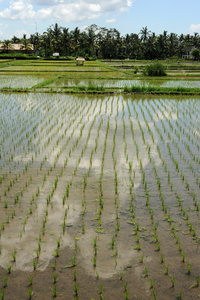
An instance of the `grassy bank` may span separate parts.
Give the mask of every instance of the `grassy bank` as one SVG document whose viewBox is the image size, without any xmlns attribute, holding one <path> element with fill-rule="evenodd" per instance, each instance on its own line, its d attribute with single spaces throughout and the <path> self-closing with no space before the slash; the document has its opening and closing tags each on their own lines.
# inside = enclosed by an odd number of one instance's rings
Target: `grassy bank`
<svg viewBox="0 0 200 300">
<path fill-rule="evenodd" d="M 164 87 L 160 87 L 142 86 L 133 86 L 131 87 L 125 87 L 123 90 L 124 93 L 140 93 L 159 94 L 183 94 L 185 95 L 198 94 L 199 96 L 200 92 L 200 88 L 192 88 L 176 87 L 172 87 L 168 88 Z"/>
</svg>

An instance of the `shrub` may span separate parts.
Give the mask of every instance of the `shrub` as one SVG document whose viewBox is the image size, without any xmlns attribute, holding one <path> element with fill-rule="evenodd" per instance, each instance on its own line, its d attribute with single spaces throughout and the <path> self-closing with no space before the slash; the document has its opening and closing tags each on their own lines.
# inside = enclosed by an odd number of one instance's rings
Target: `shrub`
<svg viewBox="0 0 200 300">
<path fill-rule="evenodd" d="M 134 73 L 137 74 L 139 72 L 139 68 L 136 64 L 134 67 Z"/>
<path fill-rule="evenodd" d="M 200 57 L 200 53 L 199 49 L 193 49 L 191 52 L 192 57 L 193 55 L 194 60 L 198 60 Z"/>
<path fill-rule="evenodd" d="M 157 62 L 146 66 L 143 71 L 143 74 L 147 76 L 164 76 L 168 75 L 166 73 L 166 67 L 161 63 L 159 62 Z"/>
</svg>

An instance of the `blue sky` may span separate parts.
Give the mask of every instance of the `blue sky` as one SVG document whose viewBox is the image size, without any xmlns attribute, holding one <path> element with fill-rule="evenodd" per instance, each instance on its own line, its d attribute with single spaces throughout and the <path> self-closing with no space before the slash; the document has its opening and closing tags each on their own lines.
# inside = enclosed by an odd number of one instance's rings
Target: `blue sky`
<svg viewBox="0 0 200 300">
<path fill-rule="evenodd" d="M 200 34 L 200 0 L 100 0 L 31 0 L 0 0 L 0 40 L 11 39 L 14 35 L 21 38 L 26 33 L 27 37 L 37 31 L 41 34 L 50 26 L 56 23 L 60 26 L 68 28 L 72 31 L 76 27 L 83 29 L 92 24 L 95 24 L 101 27 L 112 28 L 116 28 L 123 36 L 127 33 L 139 33 L 142 28 L 147 26 L 149 30 L 157 35 L 161 33 L 165 30 L 169 33 L 173 32 L 179 34 L 185 34 L 197 32 Z"/>
</svg>

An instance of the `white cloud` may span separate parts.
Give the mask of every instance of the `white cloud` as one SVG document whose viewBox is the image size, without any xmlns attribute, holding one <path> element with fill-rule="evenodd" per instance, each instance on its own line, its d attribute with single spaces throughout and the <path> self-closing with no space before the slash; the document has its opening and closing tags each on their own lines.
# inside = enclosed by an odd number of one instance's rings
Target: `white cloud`
<svg viewBox="0 0 200 300">
<path fill-rule="evenodd" d="M 200 24 L 191 24 L 190 29 L 192 32 L 199 32 L 200 30 Z"/>
<path fill-rule="evenodd" d="M 50 8 L 44 8 L 42 9 L 37 12 L 37 19 L 45 19 L 49 17 L 51 17 L 52 13 L 52 9 Z"/>
<path fill-rule="evenodd" d="M 25 34 L 28 39 L 30 36 L 30 34 L 25 30 L 18 30 L 16 31 L 15 31 L 13 35 L 18 37 L 21 38 L 22 38 L 24 34 Z"/>
<path fill-rule="evenodd" d="M 127 6 L 131 7 L 132 5 L 132 1 L 131 0 L 127 0 Z"/>
<path fill-rule="evenodd" d="M 27 1 L 21 0 L 16 1 L 12 0 L 10 3 L 9 7 L 2 11 L 0 11 L 0 18 L 15 20 L 23 20 L 30 19 L 34 18 L 35 14 L 35 10 L 34 12 L 33 7 L 30 3 L 27 3 Z"/>
<path fill-rule="evenodd" d="M 46 19 L 50 17 L 51 17 L 57 20 L 68 22 L 75 22 L 84 20 L 89 19 L 96 19 L 100 16 L 101 12 L 101 6 L 97 4 L 91 4 L 87 5 L 84 3 L 72 3 L 67 5 L 65 4 L 61 4 L 39 10 L 37 13 L 37 19 Z"/>
<path fill-rule="evenodd" d="M 106 20 L 106 23 L 115 23 L 116 21 L 116 19 L 110 19 Z"/>
<path fill-rule="evenodd" d="M 52 19 L 60 21 L 71 22 L 76 22 L 89 19 L 96 19 L 103 15 L 103 14 L 107 12 L 126 11 L 132 4 L 132 0 L 102 0 L 101 2 L 97 0 L 39 0 L 11 0 L 7 8 L 1 11 L 0 12 L 0 18 L 14 20 L 19 20 L 24 21 L 37 19 L 38 21 L 41 19 Z"/>
<path fill-rule="evenodd" d="M 89 4 L 88 8 L 90 11 L 99 12 L 101 11 L 101 6 L 98 4 Z"/>
</svg>

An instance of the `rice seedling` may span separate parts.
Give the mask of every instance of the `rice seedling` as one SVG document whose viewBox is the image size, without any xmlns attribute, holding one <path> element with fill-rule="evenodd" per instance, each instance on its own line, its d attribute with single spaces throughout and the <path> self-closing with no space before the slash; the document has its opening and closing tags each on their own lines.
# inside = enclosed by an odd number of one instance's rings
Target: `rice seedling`
<svg viewBox="0 0 200 300">
<path fill-rule="evenodd" d="M 157 296 L 155 289 L 153 291 L 154 300 L 156 300 Z"/>
<path fill-rule="evenodd" d="M 29 286 L 31 286 L 33 282 L 33 278 L 30 276 L 28 277 L 29 281 Z"/>
<path fill-rule="evenodd" d="M 59 249 L 57 248 L 56 247 L 54 255 L 55 257 L 59 257 Z"/>
<path fill-rule="evenodd" d="M 75 278 L 72 280 L 76 281 L 77 279 L 77 274 L 76 269 L 73 274 L 73 278 Z"/>
<path fill-rule="evenodd" d="M 38 259 L 40 255 L 40 251 L 37 249 L 35 250 L 37 259 Z"/>
<path fill-rule="evenodd" d="M 160 260 L 161 265 L 164 261 L 164 257 L 162 253 L 161 252 L 160 259 Z"/>
<path fill-rule="evenodd" d="M 5 289 L 7 286 L 7 277 L 5 276 L 3 276 L 3 285 Z"/>
<path fill-rule="evenodd" d="M 34 293 L 29 285 L 29 299 L 32 299 L 32 297 Z"/>
<path fill-rule="evenodd" d="M 71 265 L 72 267 L 76 266 L 76 257 L 74 255 L 71 260 Z"/>
<path fill-rule="evenodd" d="M 57 297 L 57 288 L 55 284 L 52 289 L 54 299 L 55 298 Z"/>
<path fill-rule="evenodd" d="M 112 236 L 111 244 L 112 250 L 114 248 L 115 242 L 114 236 L 113 238 Z"/>
<path fill-rule="evenodd" d="M 36 260 L 34 258 L 32 262 L 33 264 L 33 269 L 36 270 L 37 264 Z"/>
<path fill-rule="evenodd" d="M 179 300 L 182 300 L 182 292 L 180 290 L 178 297 Z"/>
<path fill-rule="evenodd" d="M 139 243 L 139 241 L 140 235 L 138 233 L 136 236 L 136 242 Z"/>
<path fill-rule="evenodd" d="M 56 283 L 57 281 L 57 276 L 55 272 L 54 272 L 52 276 L 53 276 L 53 283 Z"/>
<path fill-rule="evenodd" d="M 168 275 L 169 267 L 168 265 L 165 265 L 165 269 L 164 274 L 167 275 Z"/>
<path fill-rule="evenodd" d="M 143 259 L 144 259 L 143 255 L 140 255 L 139 260 L 140 263 L 143 263 Z"/>
<path fill-rule="evenodd" d="M 82 234 L 86 233 L 85 232 L 85 225 L 83 221 L 82 228 Z"/>
<path fill-rule="evenodd" d="M 124 288 L 125 293 L 127 290 L 127 282 L 123 282 Z"/>
<path fill-rule="evenodd" d="M 147 277 L 148 277 L 148 270 L 145 266 L 144 275 L 142 276 Z"/>
<path fill-rule="evenodd" d="M 196 278 L 196 283 L 192 285 L 189 289 L 195 288 L 199 287 L 199 283 L 200 279 L 199 274 Z"/>
<path fill-rule="evenodd" d="M 1 289 L 0 292 L 1 300 L 4 300 L 4 289 Z"/>
<path fill-rule="evenodd" d="M 56 270 L 56 257 L 55 259 L 52 266 L 53 270 Z"/>
<path fill-rule="evenodd" d="M 160 243 L 158 243 L 156 244 L 157 248 L 156 251 L 160 251 Z"/>
<path fill-rule="evenodd" d="M 93 265 L 95 269 L 96 266 L 96 256 L 94 256 L 93 259 Z"/>
<path fill-rule="evenodd" d="M 74 283 L 74 291 L 76 296 L 80 295 L 79 294 L 79 290 L 78 285 L 77 283 Z"/>
<path fill-rule="evenodd" d="M 174 277 L 171 275 L 169 275 L 170 279 L 171 279 L 172 287 L 174 287 L 175 281 Z"/>
<path fill-rule="evenodd" d="M 187 270 L 187 274 L 190 275 L 191 273 L 191 266 L 189 262 L 188 261 Z"/>
<path fill-rule="evenodd" d="M 57 248 L 60 248 L 60 243 L 61 245 L 60 241 L 60 237 L 57 241 Z"/>
<path fill-rule="evenodd" d="M 185 262 L 185 254 L 182 250 L 181 254 L 182 256 L 182 262 Z"/>
<path fill-rule="evenodd" d="M 7 268 L 7 271 L 9 275 L 11 272 L 11 264 L 9 264 Z"/>
<path fill-rule="evenodd" d="M 154 286 L 154 281 L 150 279 L 149 280 L 150 288 L 151 290 Z"/>
<path fill-rule="evenodd" d="M 196 278 L 196 283 L 197 287 L 199 287 L 199 283 L 200 279 L 199 274 Z"/>
<path fill-rule="evenodd" d="M 12 250 L 11 256 L 12 254 L 13 261 L 16 262 L 16 250 L 15 248 L 13 252 Z"/>
<path fill-rule="evenodd" d="M 194 238 L 196 235 L 196 230 L 193 226 L 192 234 Z"/>
</svg>

